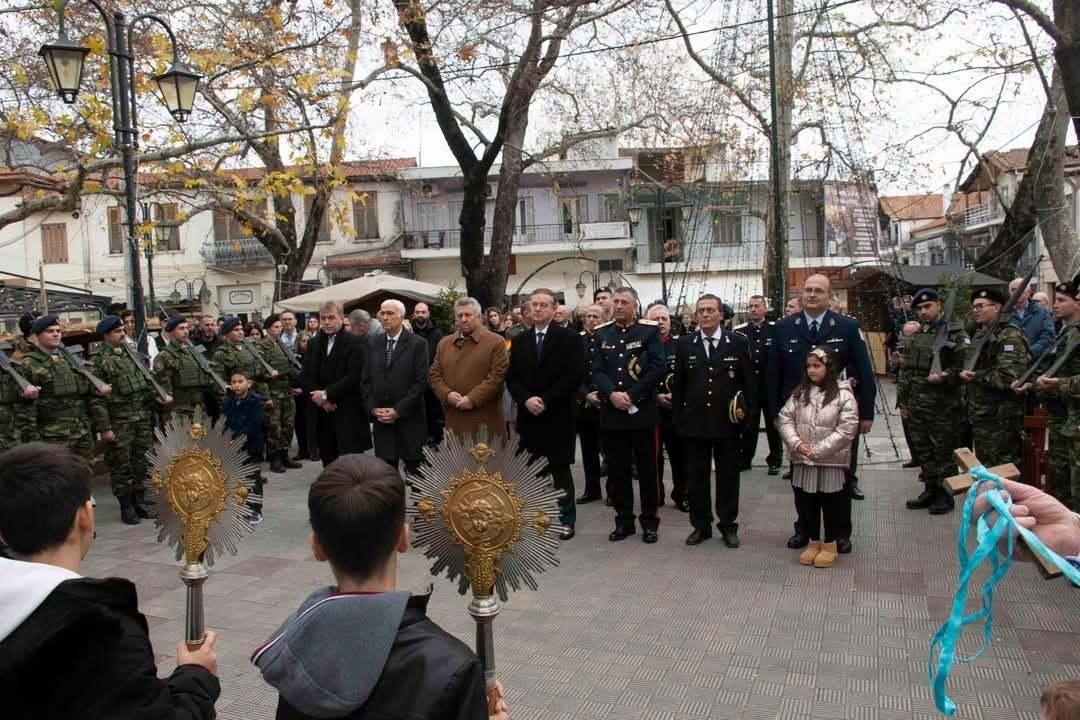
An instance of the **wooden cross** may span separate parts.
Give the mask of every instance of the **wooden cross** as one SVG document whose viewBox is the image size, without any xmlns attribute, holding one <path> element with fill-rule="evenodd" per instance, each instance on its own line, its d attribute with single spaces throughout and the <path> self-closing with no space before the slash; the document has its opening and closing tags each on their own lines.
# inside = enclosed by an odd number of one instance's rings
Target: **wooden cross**
<svg viewBox="0 0 1080 720">
<path fill-rule="evenodd" d="M 956 495 L 966 493 L 974 483 L 974 479 L 968 471 L 983 464 L 969 448 L 956 448 L 954 452 L 954 458 L 965 473 L 944 479 L 944 485 L 951 494 Z M 1029 553 L 1035 558 L 1044 577 L 1050 579 L 1060 576 L 1062 572 L 1058 567 L 1047 560 L 1040 554 L 1034 551 L 1024 540 L 1020 539 Z M 999 477 L 1017 482 L 1021 481 L 1021 472 L 1015 465 L 1010 463 L 989 468 L 989 472 Z"/>
</svg>

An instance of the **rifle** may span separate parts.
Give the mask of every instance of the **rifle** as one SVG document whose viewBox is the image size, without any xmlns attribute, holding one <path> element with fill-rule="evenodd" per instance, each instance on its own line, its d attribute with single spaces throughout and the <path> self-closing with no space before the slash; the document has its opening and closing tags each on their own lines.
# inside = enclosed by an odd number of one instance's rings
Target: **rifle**
<svg viewBox="0 0 1080 720">
<path fill-rule="evenodd" d="M 1060 352 L 1054 362 L 1042 375 L 1046 377 L 1055 377 L 1057 372 L 1063 367 L 1080 345 L 1080 340 L 1066 344 L 1064 351 Z M 1061 335 L 1066 335 L 1067 328 L 1063 328 Z"/>
<path fill-rule="evenodd" d="M 245 347 L 259 363 L 267 374 L 267 376 L 278 373 L 261 355 L 250 337 L 246 336 L 242 338 L 242 342 Z"/>
<path fill-rule="evenodd" d="M 989 326 L 987 330 L 978 340 L 973 342 L 968 354 L 964 367 L 964 371 L 973 371 L 978 362 L 987 343 L 996 338 L 996 334 L 1000 325 L 1012 315 L 1019 297 L 1027 288 L 1037 268 L 1043 259 L 1039 256 L 1021 282 L 1011 294 L 1008 300 L 1001 310 L 996 320 Z"/>
<path fill-rule="evenodd" d="M 955 348 L 955 344 L 949 340 L 950 325 L 953 317 L 957 291 L 956 287 L 952 287 L 949 291 L 943 310 L 943 320 L 939 328 L 932 347 L 932 362 L 929 375 L 939 375 L 943 372 L 941 357 L 942 350 Z"/>
<path fill-rule="evenodd" d="M 204 354 L 206 348 L 196 347 L 189 338 L 186 342 L 187 348 L 201 368 L 203 372 L 209 375 L 222 392 L 227 392 L 229 387 L 228 383 L 219 376 L 213 369 Z"/>
<path fill-rule="evenodd" d="M 59 345 L 59 352 L 68 362 L 73 370 L 84 377 L 95 389 L 100 395 L 107 395 L 111 390 L 110 386 L 92 373 L 81 358 L 67 348 L 64 344 Z"/>
<path fill-rule="evenodd" d="M 121 346 L 126 354 L 130 357 L 135 364 L 142 375 L 153 388 L 159 398 L 164 402 L 168 396 L 167 392 L 164 388 L 150 371 L 148 367 L 144 365 L 139 356 L 130 347 L 127 342 L 122 342 Z"/>
<path fill-rule="evenodd" d="M 291 348 L 283 342 L 279 338 L 277 342 L 284 351 L 290 364 L 295 370 L 300 371 L 302 370 L 302 363 Z"/>
<path fill-rule="evenodd" d="M 1048 363 L 1060 347 L 1066 341 L 1069 330 L 1077 323 L 1071 323 L 1063 327 L 1053 343 L 1047 347 L 1016 382 L 1018 386 L 1022 386 L 1032 381 L 1036 377 L 1045 373 L 1039 369 L 1044 367 L 1044 363 Z M 1066 351 L 1066 357 L 1070 355 L 1070 351 Z M 1061 369 L 1059 365 L 1054 371 Z"/>
<path fill-rule="evenodd" d="M 12 364 L 6 353 L 0 350 L 0 370 L 8 374 L 20 389 L 24 393 L 34 386 L 19 373 Z"/>
</svg>

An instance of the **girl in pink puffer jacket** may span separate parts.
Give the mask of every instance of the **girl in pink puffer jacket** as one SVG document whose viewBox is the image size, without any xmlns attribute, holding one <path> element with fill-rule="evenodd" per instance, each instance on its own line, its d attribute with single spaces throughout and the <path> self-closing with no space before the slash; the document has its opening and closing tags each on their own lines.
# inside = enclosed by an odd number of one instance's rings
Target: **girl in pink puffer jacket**
<svg viewBox="0 0 1080 720">
<path fill-rule="evenodd" d="M 806 360 L 806 374 L 778 415 L 776 425 L 794 463 L 792 483 L 800 517 L 810 518 L 809 544 L 800 556 L 800 564 L 823 568 L 832 567 L 838 558 L 836 541 L 838 528 L 850 523 L 850 503 L 844 502 L 845 469 L 849 466 L 852 442 L 858 431 L 859 419 L 857 402 L 848 384 L 837 379 L 841 371 L 836 354 L 822 345 L 809 350 Z M 824 529 L 823 542 L 818 519 L 823 517 Z"/>
</svg>

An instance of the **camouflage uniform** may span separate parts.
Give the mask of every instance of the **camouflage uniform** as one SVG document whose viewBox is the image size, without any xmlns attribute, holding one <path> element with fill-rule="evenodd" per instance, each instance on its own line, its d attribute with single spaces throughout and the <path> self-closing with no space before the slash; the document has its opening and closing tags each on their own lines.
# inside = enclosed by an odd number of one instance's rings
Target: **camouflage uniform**
<svg viewBox="0 0 1080 720">
<path fill-rule="evenodd" d="M 948 337 L 953 347 L 941 350 L 942 383 L 930 383 L 928 379 L 933 359 L 933 346 L 944 318 L 930 324 L 920 324 L 919 329 L 906 341 L 899 376 L 897 395 L 898 406 L 907 410 L 912 454 L 920 462 L 927 491 L 934 491 L 941 486 L 945 478 L 954 475 L 957 467 L 952 454 L 960 442 L 957 419 L 962 415 L 962 400 L 959 373 L 963 368 L 965 351 L 970 342 L 960 322 L 949 322 Z"/>
<path fill-rule="evenodd" d="M 0 370 L 0 451 L 7 450 L 23 442 L 22 432 L 27 426 L 27 416 L 33 409 L 33 401 L 23 400 L 19 387 L 7 372 Z M 18 373 L 23 374 L 23 369 L 20 362 L 11 362 Z"/>
<path fill-rule="evenodd" d="M 252 391 L 264 397 L 269 397 L 269 391 L 265 382 L 266 374 L 261 364 L 255 356 L 242 342 L 234 344 L 227 341 L 221 344 L 215 351 L 211 363 L 212 368 L 226 383 L 230 383 L 232 373 L 237 370 L 242 371 L 254 384 Z M 219 399 L 223 399 L 224 393 L 218 389 Z"/>
<path fill-rule="evenodd" d="M 257 345 L 265 361 L 279 373 L 278 377 L 267 380 L 268 396 L 272 403 L 265 416 L 268 454 L 272 456 L 276 453 L 289 450 L 293 434 L 295 414 L 295 403 L 290 389 L 298 379 L 299 373 L 292 365 L 286 352 L 281 343 L 268 336 Z"/>
<path fill-rule="evenodd" d="M 116 437 L 105 449 L 104 458 L 109 470 L 112 493 L 119 499 L 144 490 L 143 483 L 147 473 L 146 457 L 153 443 L 155 396 L 152 388 L 135 364 L 135 360 L 120 347 L 113 348 L 104 342 L 95 354 L 93 360 L 95 374 L 111 386 L 112 390 L 106 401 L 111 428 Z"/>
<path fill-rule="evenodd" d="M 1075 511 L 1080 511 L 1080 348 L 1076 348 L 1057 375 L 1061 380 L 1054 394 L 1065 404 L 1064 416 L 1051 415 L 1051 430 L 1050 445 L 1052 476 L 1055 494 Z M 1059 353 L 1080 342 L 1080 325 L 1075 325 L 1070 328 L 1066 345 Z M 1065 500 L 1062 493 L 1068 494 Z"/>
<path fill-rule="evenodd" d="M 156 355 L 154 362 L 154 372 L 160 383 L 172 398 L 171 413 L 186 419 L 193 419 L 197 408 L 205 413 L 203 393 L 209 389 L 212 382 L 210 378 L 202 369 L 193 355 L 193 350 L 186 345 L 172 340 L 165 349 Z"/>
<path fill-rule="evenodd" d="M 1025 372 L 1030 349 L 1021 329 L 1013 322 L 999 324 L 996 337 L 987 343 L 974 370 L 976 377 L 965 386 L 967 416 L 972 428 L 974 449 L 980 461 L 987 467 L 1009 463 L 1021 467 L 1022 433 L 1025 404 L 1010 387 Z M 986 327 L 980 327 L 974 335 L 969 352 L 973 350 L 986 332 Z"/>
<path fill-rule="evenodd" d="M 40 388 L 38 397 L 32 404 L 33 411 L 27 414 L 28 425 L 23 434 L 25 440 L 37 440 L 64 446 L 86 459 L 88 463 L 93 461 L 95 449 L 94 433 L 103 432 L 109 429 L 109 419 L 104 397 L 97 393 L 87 380 L 75 370 L 68 361 L 58 353 L 50 353 L 40 349 L 36 349 L 22 361 L 26 379 Z"/>
</svg>

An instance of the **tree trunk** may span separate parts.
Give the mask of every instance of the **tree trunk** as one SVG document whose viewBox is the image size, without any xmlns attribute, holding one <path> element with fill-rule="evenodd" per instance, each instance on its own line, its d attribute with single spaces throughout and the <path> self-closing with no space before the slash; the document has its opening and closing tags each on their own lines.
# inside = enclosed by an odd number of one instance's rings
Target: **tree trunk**
<svg viewBox="0 0 1080 720">
<path fill-rule="evenodd" d="M 1067 45 L 1058 44 L 1054 52 L 1057 67 L 1062 73 L 1064 93 L 1068 103 L 1069 113 L 1072 117 L 1075 134 L 1080 141 L 1080 9 L 1075 0 L 1054 0 L 1054 15 L 1055 25 L 1060 28 L 1069 40 Z"/>
<path fill-rule="evenodd" d="M 777 133 L 779 163 L 779 206 L 781 217 L 775 219 L 779 229 L 776 234 L 783 252 L 778 258 L 782 264 L 782 275 L 784 279 L 781 290 L 786 297 L 787 273 L 790 262 L 790 236 L 788 222 L 790 211 L 792 121 L 794 110 L 794 86 L 792 74 L 792 53 L 794 41 L 794 0 L 777 0 L 776 70 L 778 100 Z M 783 308 L 778 306 L 777 311 L 782 312 Z"/>
<path fill-rule="evenodd" d="M 976 266 L 989 275 L 1005 280 L 1011 280 L 1017 273 L 1017 265 L 1025 250 L 1035 239 L 1035 229 L 1043 222 L 1041 230 L 1056 271 L 1060 274 L 1067 272 L 1070 257 L 1068 231 L 1060 208 L 1064 203 L 1063 191 L 1064 173 L 1064 147 L 1070 118 L 1065 106 L 1065 96 L 1061 75 L 1055 68 L 1053 75 L 1051 94 L 1044 109 L 1028 158 L 1028 164 L 1011 206 L 1006 209 L 1006 218 L 998 234 L 987 248 L 976 260 Z"/>
<path fill-rule="evenodd" d="M 484 239 L 486 219 L 487 175 L 486 168 L 481 172 L 475 172 L 465 176 L 462 211 L 459 219 L 460 229 L 460 254 L 462 265 L 462 274 L 465 278 L 467 295 L 476 299 L 484 309 L 491 306 L 496 298 L 491 291 L 491 282 L 490 271 L 485 262 L 484 253 Z"/>
<path fill-rule="evenodd" d="M 522 149 L 528 124 L 527 107 L 525 112 L 515 115 L 506 132 L 503 149 L 497 194 L 494 205 L 491 251 L 488 261 L 490 272 L 490 291 L 496 304 L 501 306 L 506 293 L 518 198 L 521 176 L 524 170 L 523 153 Z"/>
</svg>

